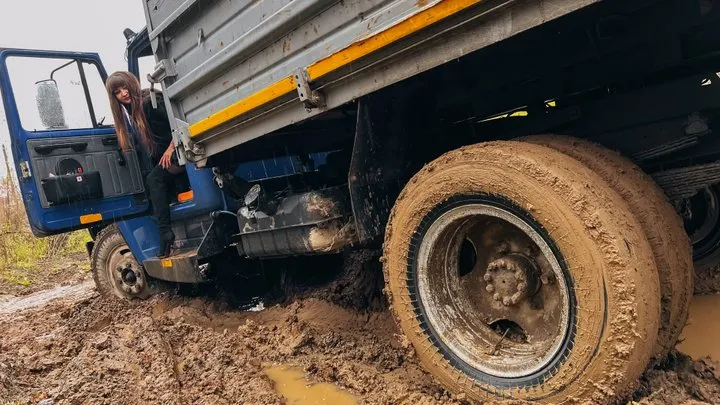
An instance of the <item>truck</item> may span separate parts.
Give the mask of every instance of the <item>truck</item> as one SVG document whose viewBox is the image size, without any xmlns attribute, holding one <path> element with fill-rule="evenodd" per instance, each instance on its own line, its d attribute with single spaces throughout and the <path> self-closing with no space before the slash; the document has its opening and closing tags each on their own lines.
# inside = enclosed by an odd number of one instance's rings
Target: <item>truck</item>
<svg viewBox="0 0 720 405">
<path fill-rule="evenodd" d="M 128 30 L 128 70 L 152 83 L 152 91 L 162 91 L 180 163 L 185 166 L 171 210 L 176 241 L 172 255 L 158 258 L 159 242 L 135 151 L 119 150 L 103 85 L 107 75 L 96 53 L 0 49 L 0 82 L 20 188 L 32 231 L 40 237 L 88 228 L 94 240 L 88 246 L 97 289 L 108 296 L 129 299 L 149 297 L 154 279 L 188 284 L 211 282 L 231 266 L 237 271 L 266 258 L 330 254 L 364 248 L 382 249 L 384 292 L 398 327 L 426 370 L 449 390 L 475 401 L 503 398 L 554 403 L 607 403 L 632 392 L 642 372 L 672 351 L 687 318 L 695 271 L 711 271 L 720 264 L 720 142 L 713 134 L 720 106 L 720 2 L 711 0 L 340 0 L 177 1 L 142 0 L 147 24 L 138 34 Z M 140 73 L 141 59 L 152 58 L 154 69 Z"/>
</svg>

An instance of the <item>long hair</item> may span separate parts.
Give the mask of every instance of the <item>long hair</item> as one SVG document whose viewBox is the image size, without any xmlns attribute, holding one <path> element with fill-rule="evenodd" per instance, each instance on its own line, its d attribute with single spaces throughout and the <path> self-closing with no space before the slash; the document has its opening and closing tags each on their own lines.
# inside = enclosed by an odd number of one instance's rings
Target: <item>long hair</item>
<svg viewBox="0 0 720 405">
<path fill-rule="evenodd" d="M 131 149 L 131 143 L 122 104 L 117 99 L 114 94 L 115 90 L 122 87 L 127 88 L 131 99 L 131 103 L 129 107 L 128 112 L 130 119 L 136 130 L 141 141 L 151 155 L 154 153 L 155 146 L 151 136 L 150 128 L 146 117 L 143 108 L 142 92 L 139 80 L 131 73 L 123 71 L 119 71 L 111 74 L 106 81 L 106 88 L 108 95 L 112 112 L 119 144 L 122 150 L 127 150 Z"/>
</svg>

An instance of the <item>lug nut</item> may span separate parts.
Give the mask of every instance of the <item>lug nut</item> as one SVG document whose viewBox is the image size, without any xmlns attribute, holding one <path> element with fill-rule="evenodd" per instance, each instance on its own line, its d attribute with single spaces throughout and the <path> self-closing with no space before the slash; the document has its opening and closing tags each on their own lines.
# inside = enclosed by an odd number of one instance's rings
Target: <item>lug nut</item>
<svg viewBox="0 0 720 405">
<path fill-rule="evenodd" d="M 551 284 L 553 282 L 553 278 L 549 275 L 541 275 L 540 280 L 543 285 Z"/>
<path fill-rule="evenodd" d="M 511 297 L 505 296 L 502 301 L 505 306 L 510 306 L 511 304 Z"/>
<path fill-rule="evenodd" d="M 502 298 L 500 294 L 499 293 L 495 293 L 493 296 L 493 299 L 496 301 L 501 301 L 501 297 Z"/>
<path fill-rule="evenodd" d="M 490 293 L 493 293 L 495 290 L 494 286 L 492 284 L 488 284 L 486 287 L 486 291 Z"/>
<path fill-rule="evenodd" d="M 517 284 L 517 291 L 520 292 L 525 292 L 527 289 L 527 283 L 521 282 Z"/>
<path fill-rule="evenodd" d="M 510 251 L 510 245 L 506 241 L 502 241 L 496 245 L 495 252 L 500 254 L 504 254 Z"/>
<path fill-rule="evenodd" d="M 484 280 L 489 283 L 490 282 L 492 281 L 492 275 L 489 273 L 485 273 L 483 277 Z"/>
</svg>

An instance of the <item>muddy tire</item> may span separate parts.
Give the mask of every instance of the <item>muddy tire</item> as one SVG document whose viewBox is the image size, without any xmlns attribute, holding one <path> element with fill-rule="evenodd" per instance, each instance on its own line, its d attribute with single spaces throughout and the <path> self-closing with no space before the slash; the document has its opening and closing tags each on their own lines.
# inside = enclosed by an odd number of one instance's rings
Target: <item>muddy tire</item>
<svg viewBox="0 0 720 405">
<path fill-rule="evenodd" d="M 692 250 L 681 219 L 667 200 L 666 196 L 655 182 L 633 163 L 616 152 L 584 140 L 565 136 L 551 135 L 539 135 L 521 139 L 524 141 L 551 147 L 581 162 L 600 176 L 627 202 L 633 215 L 637 218 L 651 246 L 658 271 L 661 295 L 661 317 L 655 354 L 656 360 L 662 360 L 675 346 L 687 319 L 690 302 L 693 292 L 693 273 Z"/>
<path fill-rule="evenodd" d="M 418 172 L 405 187 L 392 210 L 385 237 L 383 257 L 387 294 L 393 313 L 402 331 L 413 345 L 422 364 L 448 388 L 480 401 L 492 396 L 559 403 L 571 398 L 601 403 L 629 393 L 649 362 L 657 335 L 659 320 L 659 284 L 652 251 L 640 226 L 621 197 L 596 174 L 576 160 L 547 147 L 522 142 L 493 142 L 465 147 L 445 154 Z"/>
<path fill-rule="evenodd" d="M 111 225 L 99 232 L 94 245 L 91 257 L 92 272 L 96 287 L 103 296 L 122 299 L 145 299 L 151 296 L 154 290 L 147 275 L 135 259 L 120 232 L 115 225 Z"/>
</svg>

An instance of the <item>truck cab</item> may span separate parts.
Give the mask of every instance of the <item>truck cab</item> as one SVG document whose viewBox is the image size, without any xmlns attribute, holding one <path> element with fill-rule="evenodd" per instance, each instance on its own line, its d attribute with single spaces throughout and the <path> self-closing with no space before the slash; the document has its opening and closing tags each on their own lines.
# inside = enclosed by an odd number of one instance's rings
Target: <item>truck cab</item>
<svg viewBox="0 0 720 405">
<path fill-rule="evenodd" d="M 144 281 L 151 272 L 169 281 L 186 282 L 202 282 L 206 277 L 199 270 L 198 262 L 219 252 L 205 250 L 205 255 L 197 255 L 198 248 L 217 226 L 209 213 L 233 209 L 232 204 L 216 186 L 211 169 L 199 169 L 192 163 L 185 164 L 185 172 L 178 175 L 178 184 L 171 208 L 173 229 L 178 236 L 174 248 L 177 258 L 158 259 L 159 241 L 158 227 L 150 215 L 151 210 L 136 150 L 121 151 L 115 132 L 104 83 L 108 75 L 98 55 L 91 53 L 14 49 L 1 49 L 0 54 L 0 80 L 17 176 L 31 229 L 36 236 L 43 237 L 85 228 L 89 229 L 94 240 L 87 246 L 90 253 L 112 233 L 121 235 L 125 248 L 117 251 L 119 256 L 132 256 L 132 260 L 124 262 L 110 286 L 116 295 L 125 297 L 146 296 L 149 283 Z M 127 49 L 129 71 L 139 76 L 140 58 L 153 55 L 145 29 L 129 38 Z"/>
<path fill-rule="evenodd" d="M 36 236 L 43 237 L 86 228 L 94 238 L 88 245 L 94 270 L 112 267 L 112 271 L 100 272 L 100 287 L 121 298 L 143 298 L 149 296 L 153 279 L 184 283 L 201 283 L 207 281 L 213 270 L 213 260 L 229 250 L 234 258 L 240 253 L 251 256 L 262 256 L 265 235 L 248 236 L 245 244 L 230 240 L 238 231 L 237 211 L 246 205 L 245 231 L 255 226 L 259 231 L 273 227 L 258 205 L 275 204 L 275 196 L 266 196 L 262 187 L 263 182 L 283 185 L 285 189 L 297 188 L 327 161 L 327 153 L 303 155 L 270 154 L 259 160 L 249 160 L 233 166 L 233 172 L 201 167 L 179 156 L 186 171 L 177 175 L 171 206 L 171 222 L 176 238 L 170 257 L 159 257 L 160 239 L 158 226 L 152 216 L 137 150 L 122 151 L 119 147 L 104 85 L 108 75 L 97 54 L 19 49 L 2 49 L 0 53 L 0 78 L 16 170 L 30 226 Z M 279 209 L 285 210 L 285 222 L 302 225 L 332 222 L 338 218 L 339 204 L 319 214 L 296 209 L 299 199 L 312 199 L 319 206 L 340 193 L 336 190 L 321 191 L 296 196 Z M 154 72 L 140 72 L 143 60 L 153 56 L 147 29 L 135 33 L 126 29 L 128 70 L 144 82 Z M 284 235 L 294 241 L 280 248 L 276 237 L 273 242 L 280 253 L 301 254 L 310 237 L 310 226 Z M 314 237 L 315 244 L 326 244 L 327 251 L 340 249 L 340 243 L 329 242 L 341 227 L 337 226 L 333 230 Z"/>
</svg>

